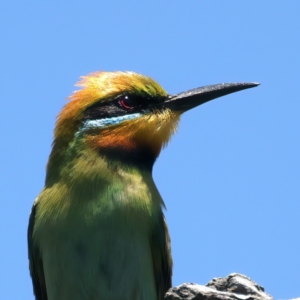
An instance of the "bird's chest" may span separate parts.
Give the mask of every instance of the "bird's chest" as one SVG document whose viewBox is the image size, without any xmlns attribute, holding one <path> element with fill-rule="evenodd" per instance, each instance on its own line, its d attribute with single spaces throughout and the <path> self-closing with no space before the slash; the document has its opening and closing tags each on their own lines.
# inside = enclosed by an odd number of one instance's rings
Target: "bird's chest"
<svg viewBox="0 0 300 300">
<path fill-rule="evenodd" d="M 130 234 L 136 234 L 140 232 L 146 233 L 153 227 L 152 224 L 155 220 L 157 214 L 160 210 L 160 199 L 147 188 L 142 188 L 135 185 L 118 186 L 114 185 L 110 185 L 89 197 L 89 195 L 72 193 L 63 194 L 57 199 L 41 199 L 38 206 L 37 219 L 35 225 L 34 235 L 39 237 L 40 243 L 54 244 L 63 245 L 68 243 L 80 243 L 81 240 L 92 239 L 94 243 L 100 239 L 102 244 L 107 235 L 108 239 L 123 238 L 130 238 Z"/>
<path fill-rule="evenodd" d="M 72 201 L 67 205 L 61 206 L 61 211 L 52 210 L 37 223 L 35 234 L 38 238 L 36 241 L 43 254 L 43 261 L 47 284 L 51 289 L 52 299 L 65 299 L 70 298 L 70 286 L 74 292 L 71 298 L 75 299 L 82 291 L 94 292 L 97 298 L 102 299 L 103 295 L 109 295 L 114 299 L 133 299 L 132 294 L 135 289 L 143 285 L 141 278 L 148 278 L 149 283 L 143 290 L 150 295 L 154 294 L 154 289 L 150 240 L 151 230 L 156 222 L 156 217 L 159 207 L 155 204 L 158 202 L 148 190 L 139 191 L 129 186 L 122 190 L 112 186 L 103 191 L 93 199 L 84 199 L 80 202 Z M 90 299 L 88 293 L 86 296 L 82 295 L 78 299 Z M 127 297 L 122 298 L 123 293 Z"/>
</svg>

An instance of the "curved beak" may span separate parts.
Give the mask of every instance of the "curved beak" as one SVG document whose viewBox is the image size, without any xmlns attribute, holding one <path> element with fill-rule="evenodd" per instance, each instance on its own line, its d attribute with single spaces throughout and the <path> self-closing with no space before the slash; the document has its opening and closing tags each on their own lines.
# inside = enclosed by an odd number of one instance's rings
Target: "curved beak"
<svg viewBox="0 0 300 300">
<path fill-rule="evenodd" d="M 254 82 L 250 83 L 225 83 L 206 86 L 193 89 L 177 94 L 173 95 L 169 95 L 167 99 L 162 103 L 163 107 L 169 108 L 174 111 L 182 112 L 182 113 L 197 106 L 219 97 L 220 97 L 239 91 L 250 88 L 255 87 L 259 85 L 259 83 Z"/>
</svg>

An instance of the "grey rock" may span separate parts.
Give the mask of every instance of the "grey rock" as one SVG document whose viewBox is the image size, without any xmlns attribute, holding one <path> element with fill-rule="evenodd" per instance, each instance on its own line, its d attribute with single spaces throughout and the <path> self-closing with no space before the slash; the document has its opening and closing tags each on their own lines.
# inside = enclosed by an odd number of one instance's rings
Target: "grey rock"
<svg viewBox="0 0 300 300">
<path fill-rule="evenodd" d="M 172 288 L 167 292 L 165 296 L 165 300 L 235 300 L 274 300 L 271 296 L 265 292 L 263 287 L 259 285 L 248 277 L 244 275 L 236 273 L 232 273 L 224 278 L 214 278 L 204 286 L 192 283 L 185 283 L 177 287 Z"/>
</svg>

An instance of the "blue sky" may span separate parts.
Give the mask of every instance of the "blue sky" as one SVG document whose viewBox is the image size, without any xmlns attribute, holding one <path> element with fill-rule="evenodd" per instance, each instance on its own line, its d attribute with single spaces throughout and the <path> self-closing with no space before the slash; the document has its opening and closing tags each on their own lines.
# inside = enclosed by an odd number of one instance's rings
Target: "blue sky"
<svg viewBox="0 0 300 300">
<path fill-rule="evenodd" d="M 214 277 L 225 276 L 232 272 L 244 273 L 260 284 L 278 300 L 300 296 L 300 206 L 299 176 L 300 162 L 299 121 L 300 43 L 300 1 L 288 1 L 168 1 L 19 1 L 12 0 L 1 4 L 2 15 L 0 24 L 1 82 L 1 171 L 0 230 L 1 238 L 0 299 L 34 299 L 28 269 L 26 235 L 28 219 L 33 200 L 43 187 L 47 159 L 50 151 L 55 118 L 80 76 L 99 70 L 131 70 L 153 77 L 171 94 L 204 85 L 225 82 L 248 81 L 261 81 L 261 86 L 212 101 L 184 114 L 178 132 L 161 155 L 154 168 L 154 178 L 167 206 L 166 215 L 171 235 L 174 264 L 173 286 L 187 281 L 204 284 Z"/>
</svg>

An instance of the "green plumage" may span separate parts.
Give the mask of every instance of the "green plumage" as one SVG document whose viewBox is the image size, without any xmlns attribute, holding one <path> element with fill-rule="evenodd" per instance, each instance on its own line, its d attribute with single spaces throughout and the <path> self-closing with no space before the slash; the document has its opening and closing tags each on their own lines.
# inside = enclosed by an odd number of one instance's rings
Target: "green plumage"
<svg viewBox="0 0 300 300">
<path fill-rule="evenodd" d="M 98 72 L 85 77 L 78 84 L 83 88 L 71 95 L 71 100 L 63 109 L 58 118 L 54 134 L 53 148 L 48 162 L 45 186 L 35 202 L 30 217 L 28 231 L 28 248 L 31 274 L 36 300 L 162 300 L 167 290 L 171 287 L 172 263 L 169 234 L 162 210 L 164 203 L 152 179 L 152 167 L 163 146 L 167 144 L 171 136 L 176 130 L 180 115 L 185 111 L 215 98 L 258 85 L 254 83 L 219 84 L 195 89 L 172 96 L 168 95 L 160 85 L 150 78 L 131 72 Z"/>
<path fill-rule="evenodd" d="M 171 258 L 169 237 L 162 210 L 164 204 L 154 183 L 150 171 L 141 169 L 137 166 L 127 165 L 101 156 L 95 151 L 70 144 L 71 148 L 66 152 L 64 164 L 56 183 L 47 184 L 35 203 L 30 223 L 35 225 L 29 227 L 29 242 L 31 249 L 31 270 L 37 299 L 59 300 L 68 299 L 81 300 L 85 299 L 90 300 L 94 299 L 151 300 L 161 299 L 171 285 L 172 262 Z M 43 293 L 44 288 L 40 286 L 47 286 L 47 298 Z M 44 276 L 36 275 L 41 269 Z M 81 140 L 74 143 L 84 145 Z"/>
</svg>

